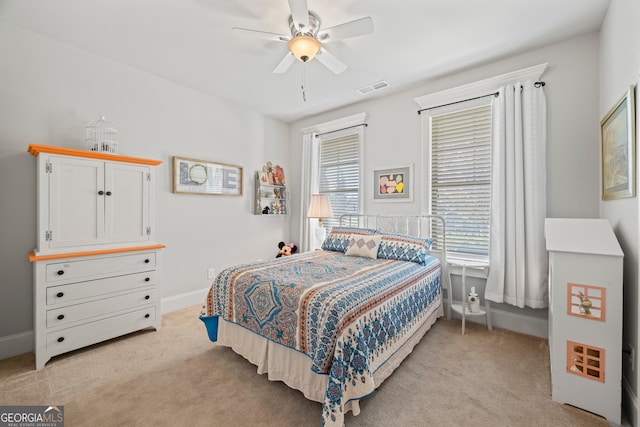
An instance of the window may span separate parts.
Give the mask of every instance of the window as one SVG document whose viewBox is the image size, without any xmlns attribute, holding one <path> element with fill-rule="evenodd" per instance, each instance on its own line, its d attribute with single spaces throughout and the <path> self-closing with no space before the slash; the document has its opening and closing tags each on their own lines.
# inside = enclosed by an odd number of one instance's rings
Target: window
<svg viewBox="0 0 640 427">
<path fill-rule="evenodd" d="M 488 259 L 489 251 L 489 237 L 491 213 L 491 145 L 492 113 L 491 106 L 485 102 L 485 105 L 459 104 L 455 110 L 440 114 L 434 113 L 429 117 L 429 154 L 430 164 L 429 201 L 431 213 L 444 216 L 447 222 L 447 249 L 452 255 L 472 259 Z"/>
<path fill-rule="evenodd" d="M 333 217 L 322 222 L 328 229 L 339 224 L 341 215 L 351 213 L 360 213 L 360 131 L 351 132 L 342 136 L 328 135 L 320 138 L 319 153 L 319 193 L 329 195 L 332 205 Z"/>
</svg>

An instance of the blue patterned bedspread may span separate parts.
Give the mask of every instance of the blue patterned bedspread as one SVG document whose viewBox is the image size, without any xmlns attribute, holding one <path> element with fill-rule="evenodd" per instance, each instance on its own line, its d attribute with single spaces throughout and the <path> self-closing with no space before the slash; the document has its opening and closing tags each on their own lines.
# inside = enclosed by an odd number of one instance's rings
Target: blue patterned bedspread
<svg viewBox="0 0 640 427">
<path fill-rule="evenodd" d="M 426 266 L 411 262 L 346 256 L 340 252 L 316 251 L 257 263 L 240 265 L 226 269 L 216 278 L 210 290 L 201 317 L 205 321 L 219 317 L 248 329 L 273 341 L 306 354 L 311 359 L 313 372 L 330 375 L 323 410 L 323 425 L 342 425 L 344 404 L 350 400 L 362 398 L 374 391 L 373 373 L 420 328 L 435 306 L 440 304 L 440 261 L 430 256 Z"/>
</svg>

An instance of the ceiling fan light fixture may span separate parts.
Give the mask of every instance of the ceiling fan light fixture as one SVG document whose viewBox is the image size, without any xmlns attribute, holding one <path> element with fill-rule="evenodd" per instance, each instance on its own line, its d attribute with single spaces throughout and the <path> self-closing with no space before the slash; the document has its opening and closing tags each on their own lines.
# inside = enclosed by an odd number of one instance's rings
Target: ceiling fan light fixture
<svg viewBox="0 0 640 427">
<path fill-rule="evenodd" d="M 314 37 L 307 35 L 298 35 L 290 40 L 288 43 L 288 47 L 291 53 L 299 60 L 303 62 L 307 62 L 313 59 L 316 54 L 320 51 L 321 45 L 320 41 Z"/>
</svg>

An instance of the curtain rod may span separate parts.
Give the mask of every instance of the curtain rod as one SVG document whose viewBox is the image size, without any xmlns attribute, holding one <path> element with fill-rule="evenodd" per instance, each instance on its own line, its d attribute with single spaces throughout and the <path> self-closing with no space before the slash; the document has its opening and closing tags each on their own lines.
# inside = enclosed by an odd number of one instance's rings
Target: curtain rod
<svg viewBox="0 0 640 427">
<path fill-rule="evenodd" d="M 460 103 L 474 100 L 479 99 L 486 97 L 493 96 L 497 97 L 499 94 L 499 92 L 492 93 L 475 97 L 458 101 L 453 102 L 436 106 L 426 108 L 416 111 L 420 116 L 421 112 L 442 107 L 446 106 L 453 105 Z M 542 81 L 534 82 L 534 87 L 538 88 L 545 86 L 546 83 Z"/>
<path fill-rule="evenodd" d="M 316 134 L 315 135 L 316 138 L 320 136 L 336 132 L 353 128 L 363 126 L 367 127 L 369 125 L 365 123 L 363 123 L 361 124 L 355 125 L 343 128 L 330 131 L 322 133 Z"/>
</svg>

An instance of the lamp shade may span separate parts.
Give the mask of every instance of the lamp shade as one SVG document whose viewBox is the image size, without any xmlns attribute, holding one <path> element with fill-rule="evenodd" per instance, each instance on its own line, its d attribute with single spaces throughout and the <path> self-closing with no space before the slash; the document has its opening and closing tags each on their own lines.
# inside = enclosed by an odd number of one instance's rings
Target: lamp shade
<svg viewBox="0 0 640 427">
<path fill-rule="evenodd" d="M 307 215 L 308 218 L 331 218 L 333 214 L 330 201 L 329 196 L 324 194 L 315 194 L 311 196 L 311 198 Z"/>
<path fill-rule="evenodd" d="M 320 42 L 315 38 L 311 36 L 305 35 L 299 35 L 291 39 L 288 43 L 288 47 L 292 54 L 298 59 L 303 62 L 310 61 L 317 54 L 321 47 Z"/>
</svg>

